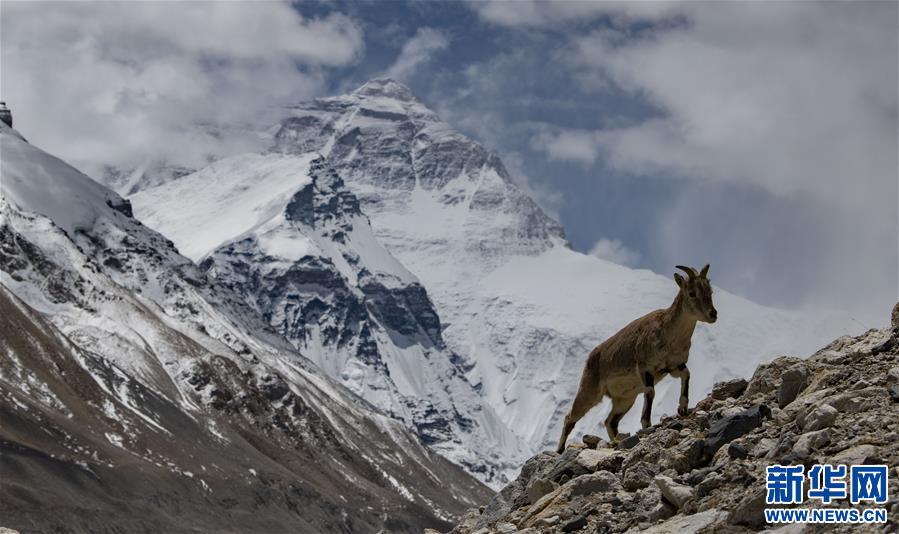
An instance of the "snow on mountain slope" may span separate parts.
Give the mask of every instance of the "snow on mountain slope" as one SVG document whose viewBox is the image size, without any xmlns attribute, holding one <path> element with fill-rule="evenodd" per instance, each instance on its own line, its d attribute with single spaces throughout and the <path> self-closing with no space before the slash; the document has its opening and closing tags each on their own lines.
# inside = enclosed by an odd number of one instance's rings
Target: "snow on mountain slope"
<svg viewBox="0 0 899 534">
<path fill-rule="evenodd" d="M 0 332 L 0 513 L 6 526 L 33 529 L 210 531 L 237 530 L 350 532 L 388 530 L 419 532 L 424 525 L 443 526 L 469 503 L 482 502 L 489 490 L 423 445 L 411 432 L 326 376 L 265 323 L 240 295 L 212 281 L 168 240 L 131 217 L 129 203 L 59 160 L 27 144 L 16 132 L 0 124 Z"/>
<path fill-rule="evenodd" d="M 273 150 L 284 155 L 319 151 L 359 198 L 379 240 L 428 288 L 443 322 L 446 344 L 474 366 L 468 376 L 507 425 L 534 450 L 552 445 L 557 438 L 562 419 L 573 396 L 586 355 L 598 343 L 634 319 L 654 309 L 669 306 L 677 290 L 672 279 L 645 271 L 629 269 L 570 250 L 559 225 L 514 184 L 498 157 L 444 123 L 400 84 L 390 79 L 376 79 L 348 95 L 320 99 L 290 108 L 287 117 L 272 130 Z M 714 325 L 698 326 L 691 356 L 693 398 L 700 398 L 717 380 L 752 371 L 758 362 L 781 353 L 807 354 L 848 327 L 845 317 L 813 317 L 767 308 L 719 290 L 715 296 L 721 319 Z M 669 378 L 657 388 L 655 418 L 675 412 L 676 384 Z M 576 430 L 598 432 L 606 407 L 596 409 Z M 635 430 L 639 411 L 636 407 L 622 423 L 622 430 Z"/>
<path fill-rule="evenodd" d="M 527 452 L 484 403 L 475 388 L 467 381 L 461 360 L 444 346 L 440 321 L 421 283 L 378 242 L 357 200 L 318 155 L 249 154 L 227 158 L 180 179 L 142 191 L 132 197 L 137 215 L 145 222 L 170 238 L 219 282 L 241 295 L 269 324 L 330 375 L 367 400 L 413 427 L 424 442 L 486 481 L 499 485 L 517 466 L 516 460 Z"/>
</svg>

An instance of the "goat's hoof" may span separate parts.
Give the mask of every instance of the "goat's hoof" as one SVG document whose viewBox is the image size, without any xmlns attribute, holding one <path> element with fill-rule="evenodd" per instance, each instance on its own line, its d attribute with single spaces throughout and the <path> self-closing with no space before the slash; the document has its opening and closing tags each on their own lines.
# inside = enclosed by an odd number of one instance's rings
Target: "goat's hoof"
<svg viewBox="0 0 899 534">
<path fill-rule="evenodd" d="M 678 410 L 678 415 L 684 417 L 688 415 L 690 410 L 686 407 L 679 407 Z"/>
<path fill-rule="evenodd" d="M 650 421 L 646 420 L 642 420 L 641 423 L 642 429 L 646 429 L 652 426 Z"/>
</svg>

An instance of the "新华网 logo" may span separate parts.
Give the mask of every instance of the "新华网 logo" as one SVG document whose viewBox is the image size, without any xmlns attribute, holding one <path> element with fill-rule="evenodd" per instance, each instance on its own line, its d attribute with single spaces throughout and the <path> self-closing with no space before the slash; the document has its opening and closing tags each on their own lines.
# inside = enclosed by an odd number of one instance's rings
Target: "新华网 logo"
<svg viewBox="0 0 899 534">
<path fill-rule="evenodd" d="M 770 505 L 781 505 L 802 504 L 806 499 L 816 500 L 825 505 L 848 499 L 855 508 L 765 508 L 766 521 L 772 523 L 886 523 L 886 508 L 856 508 L 860 505 L 882 505 L 888 503 L 888 467 L 884 465 L 841 465 L 817 464 L 805 471 L 805 465 L 788 466 L 774 465 L 766 467 L 766 503 Z"/>
</svg>

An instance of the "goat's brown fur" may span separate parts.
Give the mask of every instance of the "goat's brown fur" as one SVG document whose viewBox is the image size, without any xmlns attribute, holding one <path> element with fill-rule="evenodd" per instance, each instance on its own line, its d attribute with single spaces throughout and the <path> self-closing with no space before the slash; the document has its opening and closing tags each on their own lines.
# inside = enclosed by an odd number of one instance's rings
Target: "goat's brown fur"
<svg viewBox="0 0 899 534">
<path fill-rule="evenodd" d="M 690 371 L 686 368 L 693 332 L 697 321 L 716 322 L 717 314 L 711 299 L 712 289 L 706 274 L 710 266 L 706 265 L 699 274 L 692 268 L 677 266 L 689 274 L 686 280 L 678 274 L 673 275 L 680 289 L 670 308 L 656 310 L 632 322 L 591 351 L 584 368 L 577 394 L 565 421 L 557 452 L 562 452 L 569 434 L 579 420 L 606 396 L 612 398 L 612 408 L 605 422 L 610 439 L 616 440 L 620 420 L 631 408 L 640 392 L 644 392 L 644 407 L 641 421 L 644 428 L 650 425 L 652 402 L 654 398 L 654 385 L 668 374 L 681 380 L 681 392 L 678 413 L 684 416 L 687 412 Z"/>
</svg>

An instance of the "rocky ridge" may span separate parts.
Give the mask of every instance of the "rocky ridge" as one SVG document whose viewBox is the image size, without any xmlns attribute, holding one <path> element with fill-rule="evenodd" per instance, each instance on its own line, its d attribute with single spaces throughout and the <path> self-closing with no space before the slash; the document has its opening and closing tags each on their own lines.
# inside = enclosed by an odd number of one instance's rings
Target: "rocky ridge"
<svg viewBox="0 0 899 534">
<path fill-rule="evenodd" d="M 526 462 L 517 479 L 501 490 L 487 506 L 471 511 L 452 532 L 456 534 L 563 532 L 747 532 L 778 528 L 764 521 L 766 465 L 863 464 L 889 464 L 888 523 L 876 525 L 784 525 L 776 532 L 895 532 L 899 525 L 899 405 L 899 303 L 893 310 L 892 329 L 873 329 L 858 337 L 842 336 L 807 359 L 784 356 L 760 365 L 750 379 L 723 381 L 685 417 L 666 417 L 658 424 L 628 436 L 614 446 L 595 436 L 584 436 L 583 443 L 573 443 L 561 454 L 542 452 Z M 821 507 L 820 501 L 807 499 L 799 507 Z M 834 506 L 846 506 L 848 501 L 839 501 Z"/>
</svg>

